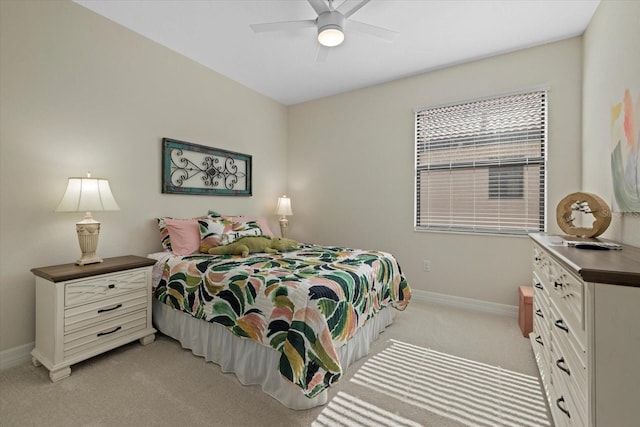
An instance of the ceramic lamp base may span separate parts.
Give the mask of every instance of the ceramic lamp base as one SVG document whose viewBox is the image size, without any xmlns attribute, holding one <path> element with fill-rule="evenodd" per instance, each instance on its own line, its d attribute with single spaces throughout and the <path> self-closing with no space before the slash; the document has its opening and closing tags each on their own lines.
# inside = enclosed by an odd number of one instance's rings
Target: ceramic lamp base
<svg viewBox="0 0 640 427">
<path fill-rule="evenodd" d="M 281 237 L 285 238 L 288 227 L 288 221 L 286 217 L 282 217 L 279 221 L 281 234 Z"/>
<path fill-rule="evenodd" d="M 100 226 L 100 222 L 96 221 L 91 218 L 85 218 L 84 220 L 76 224 L 76 228 L 79 243 L 82 254 L 80 259 L 76 261 L 76 265 L 84 265 L 98 263 L 103 261 L 96 253 L 99 238 Z"/>
</svg>

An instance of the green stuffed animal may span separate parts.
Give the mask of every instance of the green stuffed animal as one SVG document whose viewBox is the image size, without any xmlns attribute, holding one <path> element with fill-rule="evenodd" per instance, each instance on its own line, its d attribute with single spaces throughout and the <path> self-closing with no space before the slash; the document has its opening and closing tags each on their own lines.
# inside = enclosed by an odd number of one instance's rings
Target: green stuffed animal
<svg viewBox="0 0 640 427">
<path fill-rule="evenodd" d="M 245 236 L 229 244 L 208 249 L 208 253 L 218 255 L 232 255 L 239 254 L 245 257 L 250 253 L 265 252 L 271 254 L 295 249 L 301 246 L 299 242 L 293 240 L 281 238 L 273 238 L 266 236 Z"/>
</svg>

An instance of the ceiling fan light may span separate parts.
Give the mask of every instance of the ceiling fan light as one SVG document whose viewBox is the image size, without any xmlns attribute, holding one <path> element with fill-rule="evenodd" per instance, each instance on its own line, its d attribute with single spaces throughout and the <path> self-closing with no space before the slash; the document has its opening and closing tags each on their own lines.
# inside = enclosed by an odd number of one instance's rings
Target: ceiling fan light
<svg viewBox="0 0 640 427">
<path fill-rule="evenodd" d="M 344 40 L 344 34 L 341 27 L 337 25 L 326 25 L 318 30 L 318 42 L 322 45 L 328 47 L 334 47 L 340 45 Z"/>
</svg>

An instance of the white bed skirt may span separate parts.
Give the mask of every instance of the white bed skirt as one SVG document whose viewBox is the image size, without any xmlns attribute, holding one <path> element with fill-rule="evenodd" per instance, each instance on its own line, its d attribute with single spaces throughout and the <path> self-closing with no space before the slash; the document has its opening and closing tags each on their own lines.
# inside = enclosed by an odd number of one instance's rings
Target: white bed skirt
<svg viewBox="0 0 640 427">
<path fill-rule="evenodd" d="M 202 321 L 160 302 L 153 298 L 153 323 L 160 332 L 179 341 L 183 348 L 191 349 L 192 353 L 221 366 L 223 372 L 234 373 L 240 382 L 245 385 L 259 384 L 264 392 L 276 399 L 288 408 L 300 410 L 311 408 L 325 404 L 329 398 L 326 390 L 312 399 L 305 397 L 300 388 L 283 378 L 278 370 L 280 353 L 273 349 L 246 338 L 235 336 L 220 324 Z M 394 310 L 388 306 L 366 323 L 347 344 L 337 350 L 343 371 L 355 361 L 368 354 L 370 345 L 386 327 L 393 322 Z"/>
</svg>

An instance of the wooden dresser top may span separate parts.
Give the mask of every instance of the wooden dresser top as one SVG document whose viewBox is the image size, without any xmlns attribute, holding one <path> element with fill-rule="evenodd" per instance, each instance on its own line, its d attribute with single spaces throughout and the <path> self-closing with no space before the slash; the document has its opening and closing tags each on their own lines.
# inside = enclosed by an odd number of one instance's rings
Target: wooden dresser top
<svg viewBox="0 0 640 427">
<path fill-rule="evenodd" d="M 74 263 L 51 266 L 31 269 L 31 272 L 35 275 L 43 278 L 52 282 L 59 282 L 83 278 L 137 268 L 151 266 L 157 262 L 153 259 L 132 255 L 128 255 L 111 258 L 106 258 L 100 263 L 79 266 Z"/>
<path fill-rule="evenodd" d="M 568 268 L 576 272 L 586 282 L 591 282 L 618 285 L 640 287 L 640 248 L 628 245 L 621 244 L 623 250 L 600 250 L 580 249 L 563 244 L 564 241 L 593 241 L 612 242 L 606 239 L 586 239 L 573 236 L 563 236 L 544 234 L 530 234 L 531 238 L 564 264 Z"/>
</svg>

